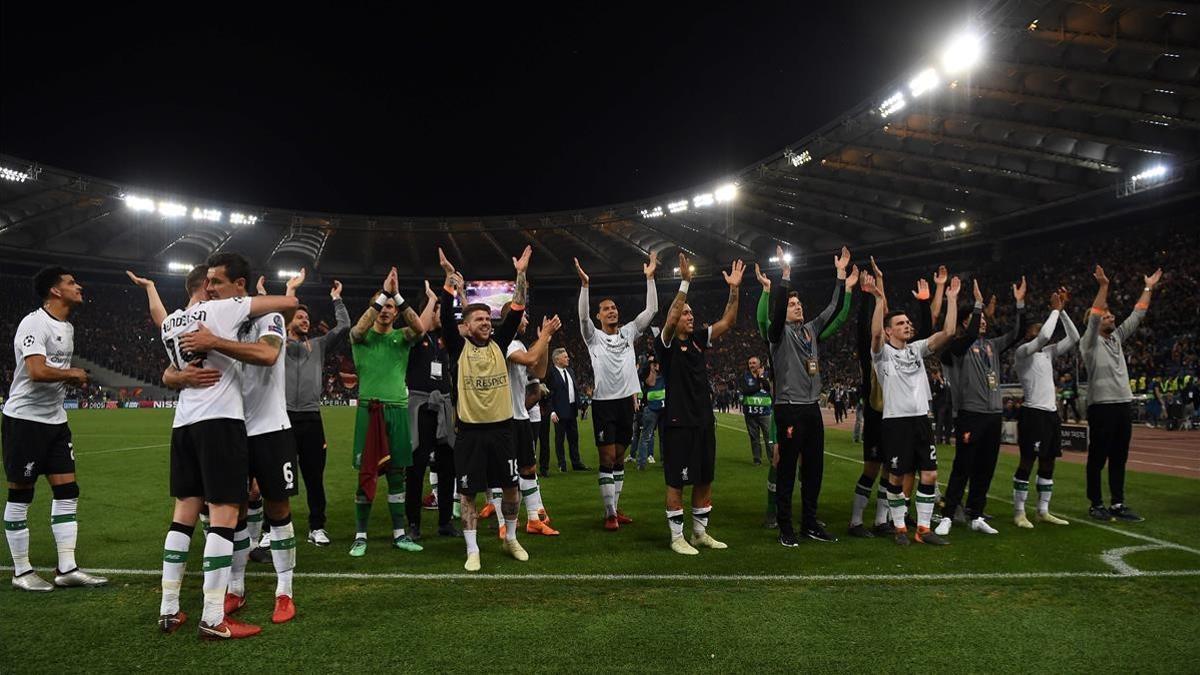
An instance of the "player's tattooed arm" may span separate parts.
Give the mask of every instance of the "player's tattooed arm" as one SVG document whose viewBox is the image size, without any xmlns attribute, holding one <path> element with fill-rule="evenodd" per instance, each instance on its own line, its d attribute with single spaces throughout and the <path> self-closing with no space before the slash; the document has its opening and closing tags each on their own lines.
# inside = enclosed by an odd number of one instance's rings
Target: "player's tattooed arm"
<svg viewBox="0 0 1200 675">
<path fill-rule="evenodd" d="M 714 340 L 730 330 L 735 323 L 740 293 L 740 285 L 744 272 L 745 267 L 742 260 L 734 260 L 729 273 L 722 271 L 725 280 L 729 287 L 729 296 L 721 319 L 712 325 L 710 329 L 710 340 Z"/>
<path fill-rule="evenodd" d="M 211 332 L 203 322 L 197 322 L 198 329 L 180 336 L 179 342 L 182 349 L 187 352 L 198 353 L 219 352 L 229 357 L 247 364 L 262 366 L 273 366 L 278 359 L 283 343 L 282 339 L 276 336 L 267 335 L 254 342 L 243 342 L 222 338 Z"/>
<path fill-rule="evenodd" d="M 679 270 L 683 282 L 680 287 L 668 310 L 667 315 L 664 321 L 660 337 L 664 345 L 670 344 L 676 330 L 676 326 L 687 302 L 688 290 L 692 276 L 690 264 L 684 252 L 679 252 Z"/>
<path fill-rule="evenodd" d="M 513 256 L 512 260 L 516 273 L 516 281 L 512 304 L 522 308 L 525 305 L 527 300 L 527 280 L 526 276 L 532 252 L 532 247 L 527 245 L 519 258 Z"/>
<path fill-rule="evenodd" d="M 350 331 L 351 343 L 361 343 L 366 333 L 376 320 L 378 313 L 374 306 L 367 308 Z"/>
</svg>

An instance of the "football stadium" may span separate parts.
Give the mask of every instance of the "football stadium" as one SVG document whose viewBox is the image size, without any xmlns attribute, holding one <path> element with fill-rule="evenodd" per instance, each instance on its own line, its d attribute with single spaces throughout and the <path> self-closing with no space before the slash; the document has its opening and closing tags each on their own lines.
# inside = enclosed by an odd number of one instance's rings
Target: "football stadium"
<svg viewBox="0 0 1200 675">
<path fill-rule="evenodd" d="M 66 18 L 4 3 L 0 90 L 0 322 L 5 492 L 0 672 L 222 670 L 461 672 L 906 672 L 922 666 L 970 672 L 1194 672 L 1200 653 L 1200 99 L 1200 4 L 1178 0 L 982 0 L 972 3 L 851 3 L 846 7 L 654 8 L 614 17 L 548 13 L 517 17 L 420 17 L 391 9 L 323 7 L 295 21 L 249 9 L 236 28 L 211 15 L 155 22 L 129 8 Z M 329 148 L 378 137 L 374 163 L 337 163 Z M 667 139 L 639 154 L 613 143 L 607 126 Z M 403 119 L 331 117 L 333 108 L 403 107 Z M 808 56 L 789 65 L 774 61 L 793 47 Z M 462 41 L 452 57 L 424 46 Z M 299 39 L 303 58 L 274 51 Z"/>
</svg>

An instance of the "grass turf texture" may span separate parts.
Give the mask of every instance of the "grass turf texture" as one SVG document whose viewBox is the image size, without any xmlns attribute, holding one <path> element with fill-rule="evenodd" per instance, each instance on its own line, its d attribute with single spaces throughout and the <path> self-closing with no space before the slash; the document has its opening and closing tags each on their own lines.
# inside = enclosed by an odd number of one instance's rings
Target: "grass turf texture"
<svg viewBox="0 0 1200 675">
<path fill-rule="evenodd" d="M 92 671 L 141 670 L 204 671 L 256 662 L 296 670 L 402 669 L 408 671 L 712 670 L 908 671 L 929 665 L 958 671 L 1089 670 L 1188 671 L 1196 663 L 1200 575 L 1050 578 L 1042 573 L 1113 573 L 1100 554 L 1113 549 L 1155 545 L 1130 533 L 1196 548 L 1200 487 L 1195 480 L 1139 473 L 1127 477 L 1131 504 L 1149 518 L 1142 525 L 1084 525 L 1083 466 L 1061 464 L 1052 509 L 1073 521 L 1067 528 L 1041 525 L 1028 532 L 1011 525 L 1008 502 L 1015 459 L 1002 455 L 988 508 L 1001 535 L 989 538 L 956 525 L 949 547 L 900 549 L 888 540 L 854 540 L 844 535 L 861 452 L 844 431 L 827 430 L 825 475 L 820 514 L 842 541 L 834 545 L 805 541 L 796 550 L 779 547 L 774 531 L 762 529 L 766 467 L 752 467 L 741 417 L 719 414 L 717 478 L 710 532 L 731 547 L 687 558 L 669 552 L 660 463 L 640 472 L 628 465 L 621 505 L 637 522 L 614 533 L 604 532 L 595 472 L 555 474 L 541 484 L 559 538 L 520 536 L 532 559 L 520 564 L 500 552 L 493 519 L 480 529 L 483 574 L 662 575 L 798 575 L 811 578 L 576 578 L 572 579 L 306 578 L 305 573 L 460 575 L 464 556 L 463 540 L 436 537 L 436 512 L 424 511 L 424 553 L 390 550 L 390 520 L 381 494 L 373 510 L 368 556 L 356 560 L 346 554 L 352 537 L 354 474 L 349 465 L 353 408 L 324 410 L 330 457 L 326 476 L 332 546 L 320 549 L 301 542 L 295 586 L 299 618 L 287 626 L 269 624 L 274 582 L 271 566 L 250 562 L 249 603 L 240 617 L 264 625 L 263 636 L 230 644 L 200 643 L 194 633 L 200 610 L 200 577 L 188 575 L 182 598 L 189 622 L 178 634 L 163 637 L 156 629 L 162 544 L 170 512 L 167 483 L 170 410 L 72 411 L 71 416 L 81 488 L 79 559 L 84 568 L 150 570 L 149 575 L 112 574 L 109 588 L 61 589 L 43 596 L 0 590 L 0 663 L 7 672 L 50 672 L 81 665 Z M 49 488 L 42 481 L 30 513 L 32 561 L 39 568 L 54 566 L 55 554 L 49 524 Z M 1145 572 L 1200 569 L 1200 554 L 1157 547 L 1131 552 L 1123 561 Z M 595 467 L 589 422 L 580 425 L 584 460 Z M 307 535 L 303 495 L 294 501 L 298 540 Z M 198 570 L 204 544 L 198 534 L 192 543 L 189 570 Z M 916 640 L 912 649 L 879 649 L 900 634 Z M 902 576 L 970 573 L 994 576 L 937 579 Z M 938 449 L 945 481 L 954 450 Z"/>
</svg>

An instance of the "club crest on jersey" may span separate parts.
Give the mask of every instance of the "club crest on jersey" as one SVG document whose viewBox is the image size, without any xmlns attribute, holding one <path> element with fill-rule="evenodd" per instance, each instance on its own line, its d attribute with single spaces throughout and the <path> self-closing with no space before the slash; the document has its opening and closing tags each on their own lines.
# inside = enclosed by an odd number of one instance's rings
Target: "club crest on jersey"
<svg viewBox="0 0 1200 675">
<path fill-rule="evenodd" d="M 681 469 L 681 480 L 683 481 L 687 481 L 688 479 L 688 469 L 689 468 L 685 467 Z"/>
<path fill-rule="evenodd" d="M 891 460 L 891 468 L 895 469 L 898 468 L 898 458 L 896 457 L 892 457 Z"/>
<path fill-rule="evenodd" d="M 33 470 L 35 466 L 35 462 L 31 461 L 25 465 L 24 476 L 27 477 L 33 477 Z"/>
</svg>

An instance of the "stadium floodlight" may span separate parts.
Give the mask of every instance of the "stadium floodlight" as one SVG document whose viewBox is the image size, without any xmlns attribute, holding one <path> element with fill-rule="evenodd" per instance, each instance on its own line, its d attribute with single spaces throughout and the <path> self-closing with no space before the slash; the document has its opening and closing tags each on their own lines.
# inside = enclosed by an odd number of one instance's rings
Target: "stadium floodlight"
<svg viewBox="0 0 1200 675">
<path fill-rule="evenodd" d="M 718 203 L 724 203 L 732 201 L 736 197 L 738 190 L 738 185 L 735 183 L 727 183 L 716 189 L 714 193 L 715 198 Z"/>
<path fill-rule="evenodd" d="M 696 208 L 710 206 L 715 202 L 712 193 L 703 193 L 693 197 L 692 203 Z"/>
<path fill-rule="evenodd" d="M 281 269 L 277 271 L 277 277 L 290 279 L 296 277 L 300 275 L 300 271 L 296 270 Z"/>
<path fill-rule="evenodd" d="M 785 264 L 789 264 L 793 261 L 793 257 L 791 253 L 785 253 L 782 259 Z M 780 258 L 777 256 L 771 256 L 769 259 L 769 263 L 776 264 L 780 262 Z"/>
<path fill-rule="evenodd" d="M 1130 180 L 1136 183 L 1140 181 L 1147 182 L 1164 177 L 1167 173 L 1167 169 L 1165 165 L 1160 164 L 1149 168 L 1133 176 Z"/>
<path fill-rule="evenodd" d="M 668 203 L 668 211 L 671 213 L 676 213 L 686 211 L 688 208 L 688 200 L 681 200 L 677 201 Z"/>
<path fill-rule="evenodd" d="M 259 218 L 255 215 L 250 215 L 237 212 L 230 213 L 230 223 L 236 225 L 252 225 L 256 223 Z"/>
<path fill-rule="evenodd" d="M 937 72 L 934 68 L 930 67 L 922 71 L 909 82 L 910 95 L 914 98 L 916 98 L 938 86 L 940 82 Z"/>
<path fill-rule="evenodd" d="M 202 209 L 199 207 L 194 207 L 191 216 L 193 220 L 201 220 L 215 222 L 220 222 L 222 218 L 222 211 L 215 209 Z"/>
<path fill-rule="evenodd" d="M 943 72 L 949 75 L 959 74 L 968 71 L 975 66 L 982 56 L 983 46 L 981 38 L 973 33 L 965 32 L 953 37 L 943 52 L 942 59 Z"/>
<path fill-rule="evenodd" d="M 908 104 L 902 92 L 897 91 L 889 97 L 878 107 L 878 111 L 881 117 L 887 117 L 903 109 Z"/>
<path fill-rule="evenodd" d="M 963 220 L 958 223 L 958 229 L 964 232 L 967 228 L 968 230 L 969 225 L 967 221 Z"/>
<path fill-rule="evenodd" d="M 950 224 L 943 227 L 942 231 L 947 233 L 952 232 L 954 232 L 956 227 L 954 224 Z"/>
<path fill-rule="evenodd" d="M 187 211 L 187 206 L 173 202 L 161 201 L 157 203 L 157 209 L 159 213 L 165 217 L 178 217 L 186 215 Z"/>
<path fill-rule="evenodd" d="M 655 218 L 662 217 L 664 214 L 661 204 L 651 209 L 642 209 L 639 214 L 644 218 Z"/>
<path fill-rule="evenodd" d="M 673 274 L 678 275 L 680 274 L 680 268 L 677 266 L 673 268 Z M 693 273 L 696 271 L 695 265 L 689 264 L 689 271 Z"/>
<path fill-rule="evenodd" d="M 28 173 L 5 167 L 0 167 L 0 178 L 14 182 L 21 183 L 25 182 L 30 177 Z"/>
<path fill-rule="evenodd" d="M 124 199 L 126 206 L 135 211 L 154 211 L 157 207 L 154 200 L 144 197 L 128 195 Z"/>
<path fill-rule="evenodd" d="M 170 261 L 167 265 L 168 272 L 178 272 L 187 273 L 196 267 L 192 264 L 174 261 Z"/>
</svg>

